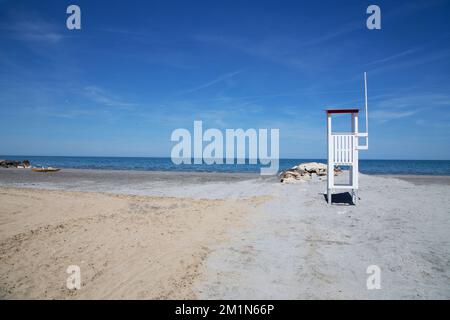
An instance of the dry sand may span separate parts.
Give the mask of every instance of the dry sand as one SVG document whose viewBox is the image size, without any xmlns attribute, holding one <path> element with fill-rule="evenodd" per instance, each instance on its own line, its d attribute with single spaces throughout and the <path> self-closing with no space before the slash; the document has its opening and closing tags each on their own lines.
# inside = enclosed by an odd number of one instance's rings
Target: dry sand
<svg viewBox="0 0 450 320">
<path fill-rule="evenodd" d="M 328 206 L 324 198 L 325 180 L 289 185 L 280 184 L 275 178 L 263 178 L 249 174 L 224 174 L 133 172 L 117 172 L 86 170 L 65 170 L 57 174 L 33 174 L 26 170 L 0 170 L 0 298 L 21 298 L 180 299 L 192 298 L 267 299 L 342 299 L 346 298 L 371 299 L 450 299 L 450 177 L 398 177 L 361 175 L 358 207 L 348 205 L 349 197 L 346 193 L 335 195 L 333 206 Z M 66 288 L 66 268 L 70 265 L 80 265 L 82 290 L 71 291 Z M 366 290 L 366 269 L 371 264 L 381 268 L 381 290 Z"/>
<path fill-rule="evenodd" d="M 239 228 L 245 214 L 250 214 L 261 200 L 257 198 L 235 202 L 220 200 L 197 200 L 57 191 L 1 188 L 0 196 L 0 298 L 48 298 L 153 299 L 183 299 L 196 297 L 191 287 L 199 272 L 199 267 L 213 248 L 228 238 L 227 230 L 232 227 Z M 77 265 L 81 267 L 82 290 L 69 291 L 66 287 L 66 268 L 70 265 Z"/>
</svg>

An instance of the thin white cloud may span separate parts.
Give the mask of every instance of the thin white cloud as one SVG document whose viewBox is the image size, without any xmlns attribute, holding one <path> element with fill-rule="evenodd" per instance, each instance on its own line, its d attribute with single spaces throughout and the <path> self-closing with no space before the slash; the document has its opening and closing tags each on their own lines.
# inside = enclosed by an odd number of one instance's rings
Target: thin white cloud
<svg viewBox="0 0 450 320">
<path fill-rule="evenodd" d="M 369 111 L 370 118 L 382 122 L 413 116 L 421 112 L 425 112 L 433 109 L 445 107 L 450 107 L 450 95 L 439 93 L 425 93 L 423 94 L 415 94 L 396 97 L 378 101 L 373 104 L 375 111 Z"/>
<path fill-rule="evenodd" d="M 213 80 L 207 82 L 191 89 L 181 91 L 179 94 L 187 94 L 195 92 L 212 86 L 216 84 L 231 78 L 241 73 L 243 71 L 241 70 L 233 72 L 225 74 L 224 74 Z"/>
<path fill-rule="evenodd" d="M 137 104 L 123 101 L 118 97 L 107 92 L 103 89 L 99 87 L 95 86 L 88 86 L 84 88 L 84 92 L 87 97 L 96 103 L 108 106 L 122 108 L 130 108 L 135 106 Z"/>
<path fill-rule="evenodd" d="M 302 47 L 319 45 L 323 43 L 334 39 L 345 35 L 355 31 L 363 28 L 363 26 L 359 20 L 355 21 L 353 21 L 338 29 L 326 34 L 324 34 L 318 37 L 316 37 L 306 41 L 300 41 Z"/>
<path fill-rule="evenodd" d="M 212 35 L 194 35 L 193 39 L 203 44 L 212 45 L 228 48 L 241 52 L 247 55 L 293 68 L 302 69 L 307 67 L 307 65 L 303 60 L 298 57 L 296 53 L 299 47 L 299 41 L 281 36 L 269 38 L 260 41 L 256 41 L 252 39 L 248 39 L 241 37 L 218 36 Z"/>
<path fill-rule="evenodd" d="M 80 117 L 85 117 L 89 116 L 98 115 L 98 110 L 78 108 L 66 108 L 34 106 L 26 108 L 27 112 L 50 117 L 63 118 L 68 119 L 72 119 Z"/>
<path fill-rule="evenodd" d="M 300 38 L 296 36 L 280 35 L 268 37 L 260 39 L 249 38 L 238 36 L 198 34 L 192 37 L 196 41 L 205 44 L 219 46 L 232 49 L 243 53 L 247 55 L 275 63 L 292 68 L 301 69 L 308 69 L 312 66 L 307 62 L 312 58 L 303 52 L 303 50 L 310 47 L 315 47 L 333 40 L 355 31 L 363 28 L 359 20 L 357 21 L 352 21 L 339 28 L 333 28 L 330 32 L 322 34 L 316 37 Z"/>
<path fill-rule="evenodd" d="M 383 122 L 399 119 L 412 116 L 416 114 L 420 110 L 402 111 L 396 111 L 380 110 L 376 110 L 371 112 L 370 113 L 370 118 Z"/>
<path fill-rule="evenodd" d="M 400 69 L 408 69 L 427 64 L 440 60 L 449 59 L 450 57 L 450 50 L 447 49 L 436 52 L 432 52 L 428 54 L 417 57 L 410 59 L 404 59 L 398 62 L 393 63 L 370 70 L 370 74 L 377 74 Z"/>
<path fill-rule="evenodd" d="M 427 127 L 435 128 L 440 129 L 449 129 L 450 127 L 450 123 L 446 121 L 437 120 L 431 121 L 426 121 L 422 119 L 420 119 L 416 121 L 416 124 L 420 126 Z"/>
<path fill-rule="evenodd" d="M 409 49 L 384 58 L 373 61 L 365 65 L 367 66 L 389 62 L 396 59 L 401 58 L 405 56 L 413 54 L 419 51 L 421 49 L 419 48 L 412 48 L 414 49 Z"/>
<path fill-rule="evenodd" d="M 430 108 L 435 107 L 450 106 L 450 96 L 446 94 L 440 93 L 425 93 L 421 94 L 417 94 L 405 95 L 397 97 L 393 97 L 385 100 L 380 100 L 376 103 L 376 107 L 382 109 L 395 109 L 418 108 Z"/>
<path fill-rule="evenodd" d="M 13 23 L 9 24 L 4 23 L 0 26 L 0 30 L 6 31 L 3 35 L 17 40 L 32 44 L 35 43 L 39 43 L 54 44 L 58 43 L 66 37 L 60 31 L 57 27 L 39 17 L 34 16 L 30 17 L 19 17 L 15 18 Z"/>
</svg>

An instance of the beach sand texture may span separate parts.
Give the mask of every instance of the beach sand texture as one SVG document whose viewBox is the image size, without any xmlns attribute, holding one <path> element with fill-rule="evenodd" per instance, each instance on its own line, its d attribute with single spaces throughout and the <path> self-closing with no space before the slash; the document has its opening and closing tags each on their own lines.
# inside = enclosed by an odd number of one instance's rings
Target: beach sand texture
<svg viewBox="0 0 450 320">
<path fill-rule="evenodd" d="M 450 297 L 450 178 L 446 177 L 397 177 L 360 175 L 359 206 L 348 206 L 349 195 L 342 193 L 333 199 L 340 203 L 328 207 L 324 197 L 325 180 L 289 185 L 281 184 L 274 178 L 263 178 L 250 174 L 127 172 L 84 170 L 64 170 L 56 175 L 31 174 L 28 170 L 0 170 L 0 297 L 4 299 L 26 298 L 61 299 L 95 298 L 104 299 L 186 299 L 195 298 L 218 299 L 342 299 L 347 298 L 370 299 L 446 299 Z M 80 265 L 82 288 L 74 291 L 66 288 L 67 270 L 68 265 Z M 368 265 L 378 265 L 381 270 L 381 290 L 366 290 L 367 270 Z"/>
</svg>

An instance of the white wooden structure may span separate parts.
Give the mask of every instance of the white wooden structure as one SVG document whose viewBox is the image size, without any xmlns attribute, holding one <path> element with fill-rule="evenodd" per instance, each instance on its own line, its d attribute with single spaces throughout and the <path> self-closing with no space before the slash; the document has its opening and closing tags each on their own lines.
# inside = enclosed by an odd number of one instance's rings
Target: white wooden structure
<svg viewBox="0 0 450 320">
<path fill-rule="evenodd" d="M 352 191 L 352 200 L 355 205 L 357 199 L 358 179 L 359 150 L 368 150 L 368 115 L 367 110 L 368 106 L 367 97 L 367 76 L 364 72 L 364 84 L 366 127 L 366 133 L 360 133 L 358 129 L 358 117 L 359 109 L 332 109 L 326 110 L 327 118 L 327 134 L 328 156 L 327 181 L 327 201 L 331 205 L 333 191 L 339 189 L 347 189 Z M 332 114 L 347 114 L 351 115 L 351 132 L 336 133 L 332 131 Z M 348 183 L 342 184 L 335 183 L 334 174 L 334 170 L 335 166 L 349 166 L 349 179 Z M 359 145 L 359 138 L 365 138 L 365 145 Z"/>
</svg>

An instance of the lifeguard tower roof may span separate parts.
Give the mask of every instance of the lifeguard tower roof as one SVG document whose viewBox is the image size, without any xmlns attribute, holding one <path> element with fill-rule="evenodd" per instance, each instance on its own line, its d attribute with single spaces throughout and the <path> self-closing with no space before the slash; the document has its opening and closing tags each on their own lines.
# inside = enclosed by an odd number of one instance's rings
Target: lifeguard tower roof
<svg viewBox="0 0 450 320">
<path fill-rule="evenodd" d="M 359 111 L 359 109 L 328 109 L 326 110 L 325 110 L 327 114 L 342 114 L 349 113 L 351 114 L 360 112 Z"/>
</svg>

